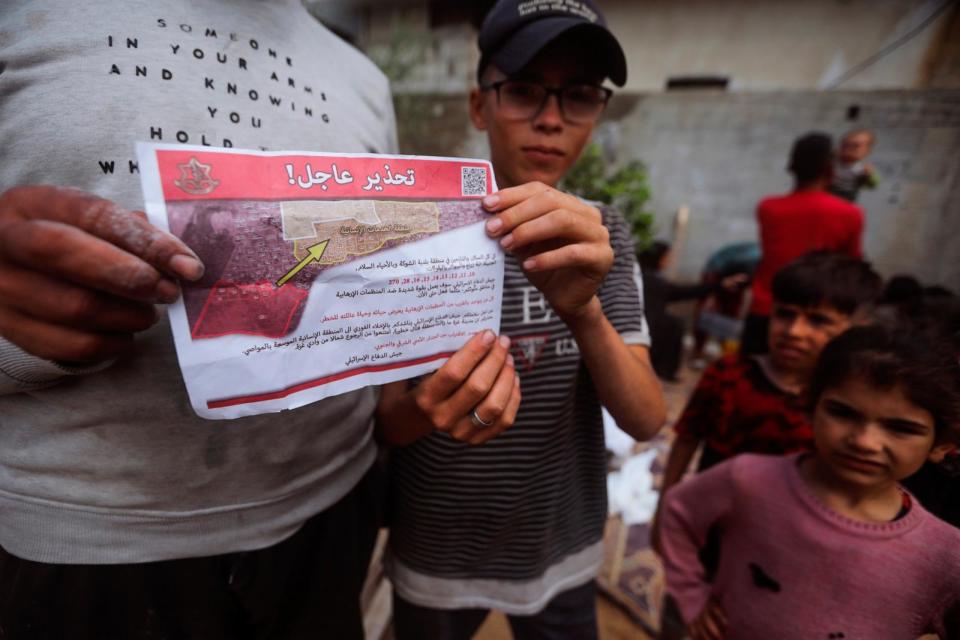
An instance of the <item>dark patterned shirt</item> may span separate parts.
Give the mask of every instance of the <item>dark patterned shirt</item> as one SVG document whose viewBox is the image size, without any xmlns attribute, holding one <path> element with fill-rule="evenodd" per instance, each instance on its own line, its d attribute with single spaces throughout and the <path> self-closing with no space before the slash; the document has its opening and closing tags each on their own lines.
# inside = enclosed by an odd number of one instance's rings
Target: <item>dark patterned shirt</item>
<svg viewBox="0 0 960 640">
<path fill-rule="evenodd" d="M 813 437 L 809 417 L 798 395 L 785 392 L 774 384 L 766 374 L 756 359 L 728 356 L 712 364 L 704 373 L 676 426 L 677 433 L 703 440 L 705 445 L 699 470 L 705 469 L 722 460 L 744 452 L 778 454 L 813 449 Z"/>
</svg>

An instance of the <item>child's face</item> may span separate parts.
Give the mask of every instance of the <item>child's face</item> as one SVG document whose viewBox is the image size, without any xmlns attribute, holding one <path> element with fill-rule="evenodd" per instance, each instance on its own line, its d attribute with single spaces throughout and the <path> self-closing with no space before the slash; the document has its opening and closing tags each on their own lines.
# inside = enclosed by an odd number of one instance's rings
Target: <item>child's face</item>
<svg viewBox="0 0 960 640">
<path fill-rule="evenodd" d="M 846 164 L 852 164 L 860 161 L 867 157 L 870 152 L 872 144 L 872 139 L 869 133 L 862 132 L 845 136 L 840 143 L 839 156 L 840 160 Z"/>
<path fill-rule="evenodd" d="M 829 305 L 823 304 L 807 307 L 791 304 L 781 303 L 774 301 L 770 320 L 768 342 L 771 360 L 776 367 L 784 371 L 803 374 L 811 372 L 821 351 L 828 342 L 851 326 L 852 322 L 851 316 L 841 312 Z"/>
<path fill-rule="evenodd" d="M 835 480 L 859 489 L 883 489 L 915 473 L 932 454 L 935 442 L 934 419 L 930 412 L 912 403 L 898 386 L 891 389 L 877 389 L 858 379 L 850 378 L 841 385 L 824 391 L 818 400 L 814 412 L 813 425 L 817 456 Z"/>
<path fill-rule="evenodd" d="M 593 123 L 571 123 L 563 118 L 555 95 L 549 98 L 541 111 L 531 118 L 518 120 L 507 116 L 498 104 L 497 92 L 473 90 L 470 100 L 471 117 L 476 128 L 487 131 L 492 163 L 496 172 L 499 187 L 503 188 L 538 181 L 554 187 L 575 162 L 591 136 L 594 127 Z M 562 39 L 546 48 L 512 79 L 536 82 L 553 88 L 582 83 L 597 84 L 593 79 L 594 75 L 585 61 L 590 57 L 579 51 L 569 51 L 562 48 Z M 505 78 L 501 74 L 496 79 Z"/>
</svg>

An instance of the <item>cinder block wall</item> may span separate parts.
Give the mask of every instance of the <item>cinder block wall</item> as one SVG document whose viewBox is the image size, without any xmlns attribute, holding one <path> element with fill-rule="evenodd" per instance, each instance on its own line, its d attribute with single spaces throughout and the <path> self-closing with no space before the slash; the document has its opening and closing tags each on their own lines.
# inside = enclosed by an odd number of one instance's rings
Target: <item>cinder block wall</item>
<svg viewBox="0 0 960 640">
<path fill-rule="evenodd" d="M 865 247 L 868 256 L 885 275 L 909 271 L 925 281 L 960 289 L 960 90 L 911 90 L 907 91 L 870 91 L 735 93 L 691 92 L 619 95 L 612 104 L 596 136 L 615 162 L 638 158 L 648 164 L 653 195 L 652 205 L 662 235 L 668 235 L 676 209 L 685 204 L 692 210 L 685 247 L 678 257 L 676 276 L 693 280 L 710 252 L 727 243 L 755 238 L 754 206 L 763 195 L 788 191 L 791 184 L 785 166 L 792 139 L 814 129 L 837 135 L 856 125 L 876 130 L 878 139 L 872 159 L 882 178 L 877 190 L 862 192 L 860 202 L 867 212 Z M 402 150 L 406 153 L 485 156 L 484 136 L 473 131 L 467 116 L 465 96 L 408 95 L 397 98 Z"/>
</svg>

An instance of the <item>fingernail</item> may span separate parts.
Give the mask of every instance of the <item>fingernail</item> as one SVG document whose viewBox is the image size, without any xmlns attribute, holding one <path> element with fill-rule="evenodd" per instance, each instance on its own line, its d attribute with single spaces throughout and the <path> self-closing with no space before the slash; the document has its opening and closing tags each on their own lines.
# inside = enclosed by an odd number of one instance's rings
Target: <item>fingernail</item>
<svg viewBox="0 0 960 640">
<path fill-rule="evenodd" d="M 500 345 L 505 349 L 509 348 L 511 342 L 509 337 L 505 335 L 502 335 L 499 340 Z"/>
<path fill-rule="evenodd" d="M 509 248 L 513 244 L 514 240 L 512 233 L 505 236 L 501 239 L 500 243 L 503 248 Z"/>
<path fill-rule="evenodd" d="M 502 228 L 503 224 L 502 220 L 496 217 L 489 220 L 486 224 L 486 228 L 488 232 L 492 234 L 497 232 Z"/>
<path fill-rule="evenodd" d="M 498 205 L 500 201 L 500 197 L 496 194 L 492 194 L 484 197 L 482 202 L 484 207 L 489 208 L 494 208 Z"/>
<path fill-rule="evenodd" d="M 508 354 L 507 358 L 507 362 L 508 366 L 513 367 L 515 363 L 514 358 L 512 354 Z"/>
<path fill-rule="evenodd" d="M 201 278 L 204 272 L 204 265 L 194 257 L 182 254 L 177 254 L 172 257 L 168 263 L 170 270 L 180 277 L 187 280 L 192 281 Z"/>
<path fill-rule="evenodd" d="M 155 290 L 155 294 L 158 301 L 169 304 L 174 302 L 179 298 L 180 292 L 179 286 L 174 282 L 168 279 L 161 279 L 157 284 Z"/>
<path fill-rule="evenodd" d="M 527 270 L 531 269 L 535 267 L 536 263 L 535 259 L 531 258 L 527 258 L 522 264 L 522 268 Z"/>
<path fill-rule="evenodd" d="M 494 342 L 495 336 L 492 331 L 486 330 L 482 337 L 482 343 L 487 346 L 489 346 Z"/>
</svg>

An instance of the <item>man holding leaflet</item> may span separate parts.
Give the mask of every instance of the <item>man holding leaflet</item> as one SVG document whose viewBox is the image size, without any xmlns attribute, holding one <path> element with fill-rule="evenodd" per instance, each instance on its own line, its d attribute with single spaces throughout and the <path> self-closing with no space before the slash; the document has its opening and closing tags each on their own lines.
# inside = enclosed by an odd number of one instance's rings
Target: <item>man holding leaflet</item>
<svg viewBox="0 0 960 640">
<path fill-rule="evenodd" d="M 387 81 L 372 63 L 315 21 L 297 0 L 218 1 L 132 0 L 123 4 L 61 0 L 7 0 L 0 7 L 0 145 L 6 156 L 0 167 L 0 623 L 4 638 L 363 638 L 359 596 L 377 529 L 380 484 L 372 470 L 376 452 L 371 429 L 378 392 L 369 387 L 285 412 L 220 421 L 198 419 L 189 405 L 166 318 L 153 304 L 172 302 L 180 294 L 176 279 L 201 279 L 204 267 L 182 243 L 131 211 L 143 207 L 133 143 L 140 140 L 237 147 L 368 153 L 395 152 L 395 127 Z M 506 357 L 476 337 L 465 353 Z"/>
<path fill-rule="evenodd" d="M 507 251 L 501 333 L 512 340 L 510 360 L 519 373 L 523 396 L 513 429 L 501 422 L 502 414 L 512 418 L 511 376 L 501 369 L 477 367 L 492 387 L 457 385 L 468 365 L 454 356 L 445 367 L 419 383 L 398 383 L 384 387 L 377 426 L 383 440 L 399 446 L 392 454 L 394 503 L 389 570 L 395 589 L 394 624 L 397 638 L 469 639 L 493 607 L 507 613 L 516 638 L 596 638 L 595 579 L 602 558 L 601 540 L 606 514 L 606 464 L 600 406 L 605 405 L 621 427 L 636 439 L 649 440 L 664 422 L 664 402 L 648 355 L 640 279 L 628 224 L 610 207 L 599 208 L 554 188 L 586 145 L 611 92 L 600 85 L 607 76 L 618 86 L 626 81 L 624 53 L 592 2 L 537 3 L 501 0 L 486 18 L 480 33 L 479 86 L 470 94 L 470 113 L 476 128 L 486 131 L 500 191 L 486 198 L 487 230 Z"/>
</svg>

